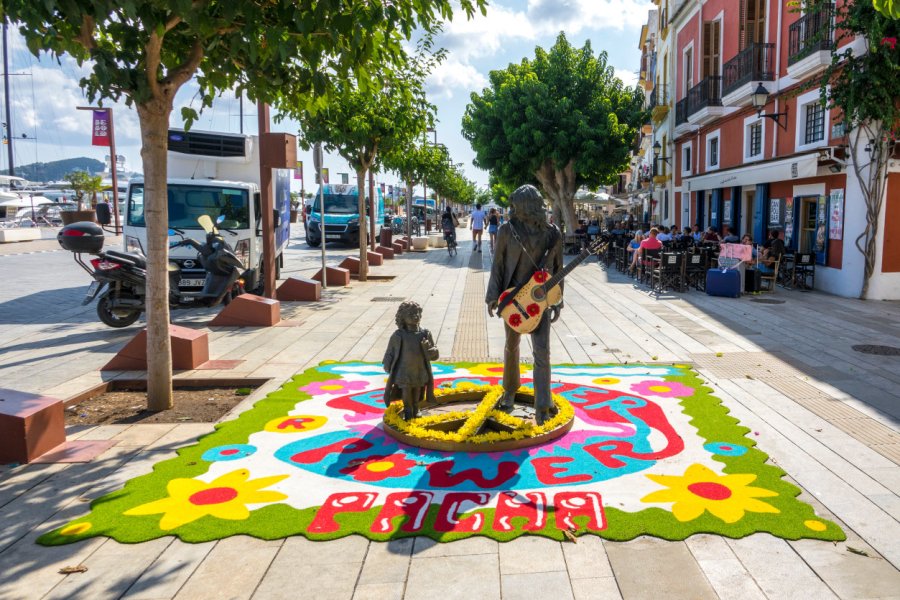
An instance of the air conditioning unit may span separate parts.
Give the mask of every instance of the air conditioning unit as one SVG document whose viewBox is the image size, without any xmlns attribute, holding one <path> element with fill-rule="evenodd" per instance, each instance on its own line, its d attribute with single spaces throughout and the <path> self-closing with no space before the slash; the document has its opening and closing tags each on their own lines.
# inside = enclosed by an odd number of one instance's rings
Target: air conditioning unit
<svg viewBox="0 0 900 600">
<path fill-rule="evenodd" d="M 248 135 L 201 131 L 170 129 L 168 133 L 168 151 L 175 153 L 203 158 L 226 159 L 238 159 L 234 162 L 244 162 L 249 160 L 252 154 L 252 137 Z"/>
</svg>

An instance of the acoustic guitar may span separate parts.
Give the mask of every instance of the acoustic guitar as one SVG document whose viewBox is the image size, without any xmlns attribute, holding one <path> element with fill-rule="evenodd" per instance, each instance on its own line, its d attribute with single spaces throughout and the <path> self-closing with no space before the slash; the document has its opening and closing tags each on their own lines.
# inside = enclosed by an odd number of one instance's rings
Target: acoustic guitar
<svg viewBox="0 0 900 600">
<path fill-rule="evenodd" d="M 547 308 L 560 303 L 562 299 L 562 293 L 559 284 L 565 277 L 589 256 L 602 252 L 606 249 L 608 242 L 598 240 L 583 250 L 560 271 L 552 276 L 545 270 L 535 272 L 527 283 L 517 288 L 510 288 L 501 294 L 498 301 L 498 316 L 504 320 L 509 327 L 521 334 L 531 333 L 537 328 Z"/>
</svg>

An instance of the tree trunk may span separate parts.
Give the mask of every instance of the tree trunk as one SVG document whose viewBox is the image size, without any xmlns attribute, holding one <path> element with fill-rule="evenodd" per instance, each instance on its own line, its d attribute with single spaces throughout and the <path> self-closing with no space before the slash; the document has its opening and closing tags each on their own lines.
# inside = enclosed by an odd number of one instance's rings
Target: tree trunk
<svg viewBox="0 0 900 600">
<path fill-rule="evenodd" d="M 366 168 L 360 167 L 357 171 L 358 203 L 359 219 L 359 260 L 360 264 L 359 269 L 359 279 L 364 282 L 367 281 L 368 269 L 367 254 L 368 250 L 367 245 L 367 229 L 366 206 L 365 180 Z"/>
<path fill-rule="evenodd" d="M 878 232 L 880 224 L 880 215 L 886 193 L 887 161 L 890 154 L 890 145 L 885 141 L 885 127 L 880 124 L 865 124 L 854 128 L 853 136 L 850 141 L 850 150 L 857 181 L 866 206 L 866 227 L 854 242 L 864 258 L 863 281 L 859 299 L 867 299 L 870 280 L 875 271 L 878 243 Z M 861 166 L 860 149 L 867 140 L 877 140 L 874 153 L 868 166 Z"/>
<path fill-rule="evenodd" d="M 576 177 L 574 161 L 570 161 L 563 169 L 556 168 L 552 159 L 546 159 L 535 174 L 544 191 L 558 210 L 563 220 L 558 225 L 567 233 L 572 233 L 576 230 L 574 203 L 574 197 L 576 190 Z"/>
<path fill-rule="evenodd" d="M 169 409 L 173 406 L 171 350 L 169 332 L 168 231 L 167 180 L 167 136 L 171 109 L 163 104 L 152 101 L 137 107 L 140 123 L 142 143 L 141 152 L 144 176 L 144 210 L 147 234 L 147 286 L 146 309 L 147 331 L 147 410 L 158 411 Z"/>
</svg>

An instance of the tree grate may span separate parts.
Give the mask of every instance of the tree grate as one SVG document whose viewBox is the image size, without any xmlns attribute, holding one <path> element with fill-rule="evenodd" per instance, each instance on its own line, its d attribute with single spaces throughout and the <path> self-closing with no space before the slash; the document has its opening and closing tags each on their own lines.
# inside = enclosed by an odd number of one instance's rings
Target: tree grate
<svg viewBox="0 0 900 600">
<path fill-rule="evenodd" d="M 865 354 L 883 356 L 900 356 L 900 347 L 880 345 L 852 345 L 852 350 Z"/>
<path fill-rule="evenodd" d="M 402 302 L 406 299 L 402 297 L 373 297 L 370 302 Z"/>
<path fill-rule="evenodd" d="M 787 301 L 782 300 L 763 298 L 755 298 L 750 300 L 750 301 L 755 303 L 775 305 L 776 304 L 783 304 Z"/>
</svg>

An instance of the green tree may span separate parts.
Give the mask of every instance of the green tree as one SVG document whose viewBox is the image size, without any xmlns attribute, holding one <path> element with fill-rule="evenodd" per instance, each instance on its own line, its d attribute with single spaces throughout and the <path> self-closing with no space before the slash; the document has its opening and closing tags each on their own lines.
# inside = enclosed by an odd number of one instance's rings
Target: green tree
<svg viewBox="0 0 900 600">
<path fill-rule="evenodd" d="M 84 171 L 76 170 L 65 175 L 64 180 L 70 184 L 74 192 L 77 203 L 77 210 L 81 211 L 83 208 L 83 204 L 89 197 L 89 207 L 96 203 L 96 194 L 102 191 L 102 177 L 99 175 L 94 176 Z"/>
<path fill-rule="evenodd" d="M 421 139 L 417 139 L 413 144 L 405 148 L 396 148 L 392 152 L 384 154 L 382 158 L 383 168 L 397 172 L 407 186 L 407 234 L 411 236 L 411 219 L 412 215 L 410 210 L 415 186 L 433 177 L 447 161 L 447 152 L 440 147 L 431 145 Z"/>
<path fill-rule="evenodd" d="M 418 27 L 432 32 L 441 20 L 450 18 L 455 5 L 471 16 L 476 8 L 484 11 L 485 0 L 345 0 L 327 3 L 314 0 L 270 0 L 266 2 L 238 2 L 227 0 L 46 0 L 4 0 L 4 16 L 18 25 L 32 53 L 45 50 L 55 55 L 69 54 L 90 70 L 80 83 L 91 100 L 124 98 L 127 104 L 137 108 L 141 129 L 148 246 L 147 344 L 148 366 L 148 409 L 161 410 L 172 407 L 171 352 L 168 331 L 168 215 L 166 184 L 167 133 L 175 95 L 186 82 L 197 76 L 202 106 L 209 106 L 217 93 L 230 88 L 245 92 L 255 101 L 274 102 L 284 95 L 296 105 L 302 97 L 311 109 L 327 105 L 332 83 L 354 76 L 366 87 L 370 65 L 395 65 L 402 54 L 402 43 Z M 198 114 L 189 108 L 182 112 L 189 126 Z"/>
<path fill-rule="evenodd" d="M 365 177 L 368 170 L 379 170 L 382 156 L 405 151 L 433 122 L 433 108 L 425 100 L 424 81 L 429 71 L 443 56 L 443 52 L 434 55 L 430 53 L 431 43 L 427 36 L 414 55 L 404 55 L 405 62 L 401 68 L 384 68 L 372 72 L 381 87 L 362 86 L 356 81 L 349 79 L 336 83 L 332 100 L 320 110 L 313 111 L 306 108 L 303 97 L 297 108 L 286 102 L 280 107 L 284 113 L 297 119 L 301 126 L 299 140 L 300 146 L 307 150 L 317 143 L 322 143 L 325 150 L 337 153 L 349 163 L 356 173 L 358 190 L 360 281 L 366 281 L 368 269 L 367 254 L 366 192 Z"/>
<path fill-rule="evenodd" d="M 880 222 L 886 191 L 888 162 L 900 140 L 900 48 L 896 42 L 900 32 L 900 21 L 879 12 L 868 2 L 854 1 L 838 5 L 836 19 L 838 26 L 830 65 L 814 83 L 820 86 L 822 102 L 830 109 L 840 110 L 848 135 L 850 166 L 854 171 L 866 208 L 866 226 L 854 243 L 865 259 L 860 298 L 866 299 L 870 279 L 875 270 Z M 858 38 L 864 39 L 866 51 L 854 53 L 846 43 Z M 808 12 L 822 10 L 827 3 L 822 0 L 813 0 L 804 10 Z"/>
<path fill-rule="evenodd" d="M 476 155 L 475 165 L 490 171 L 500 182 L 514 188 L 525 183 L 538 183 L 557 211 L 562 214 L 567 229 L 573 232 L 575 224 L 574 195 L 579 186 L 595 187 L 611 182 L 627 166 L 629 149 L 637 128 L 643 122 L 642 95 L 637 89 L 629 89 L 616 77 L 604 51 L 595 56 L 589 42 L 581 49 L 573 48 L 562 32 L 549 52 L 536 47 L 535 57 L 490 73 L 490 86 L 480 94 L 473 93 L 462 122 L 463 135 L 470 141 Z"/>
<path fill-rule="evenodd" d="M 900 19 L 900 1 L 896 0 L 873 0 L 873 4 L 874 8 L 885 16 L 894 19 Z"/>
</svg>

